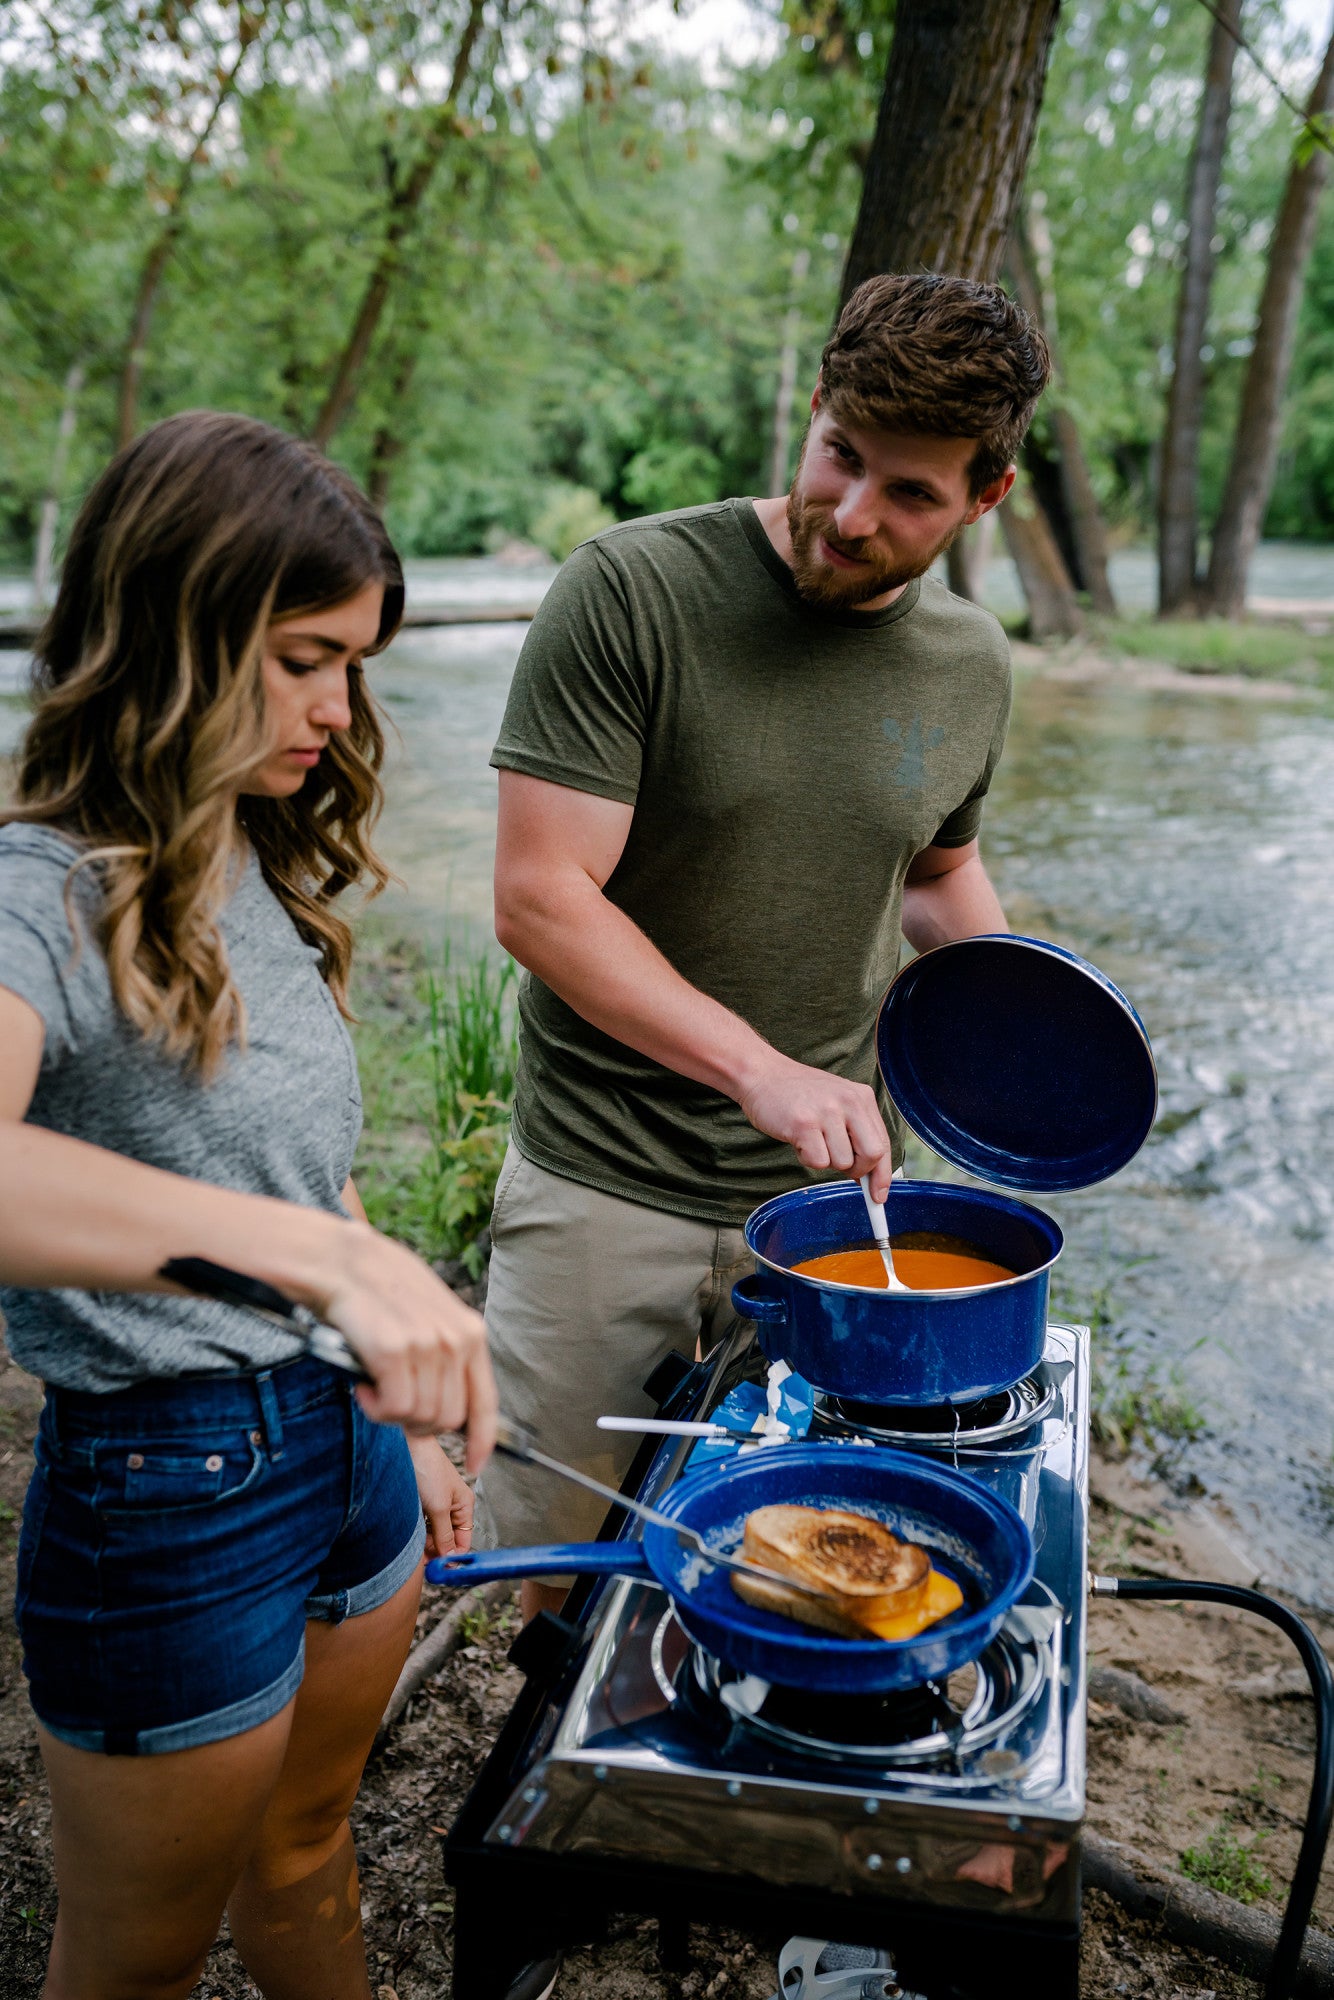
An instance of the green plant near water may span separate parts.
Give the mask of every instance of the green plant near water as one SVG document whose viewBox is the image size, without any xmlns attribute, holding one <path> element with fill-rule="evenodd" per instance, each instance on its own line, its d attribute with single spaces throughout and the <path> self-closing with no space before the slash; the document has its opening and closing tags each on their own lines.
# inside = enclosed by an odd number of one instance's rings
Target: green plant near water
<svg viewBox="0 0 1334 2000">
<path fill-rule="evenodd" d="M 1201 1845 L 1184 1850 L 1181 1855 L 1181 1871 L 1190 1878 L 1215 1891 L 1247 1904 L 1269 1895 L 1272 1887 L 1271 1877 L 1257 1859 L 1255 1851 L 1265 1836 L 1259 1833 L 1250 1843 L 1243 1842 L 1230 1829 L 1225 1818 Z"/>
<path fill-rule="evenodd" d="M 1096 622 L 1095 633 L 1099 644 L 1110 653 L 1172 665 L 1185 672 L 1207 675 L 1224 674 L 1334 684 L 1334 638 L 1326 634 L 1311 634 L 1293 622 L 1229 621 L 1220 619 L 1168 620 L 1123 618 Z"/>
<path fill-rule="evenodd" d="M 440 970 L 420 973 L 409 995 L 391 978 L 388 1000 L 358 1034 L 367 1098 L 366 1161 L 358 1166 L 358 1181 L 371 1221 L 433 1259 L 459 1259 L 474 1278 L 483 1264 L 479 1239 L 488 1221 L 507 1140 L 517 1058 L 514 961 L 482 953 L 459 966 L 447 949 Z"/>
<path fill-rule="evenodd" d="M 1057 1315 L 1087 1324 L 1091 1332 L 1092 1372 L 1092 1431 L 1097 1442 L 1113 1455 L 1122 1456 L 1138 1442 L 1155 1452 L 1160 1462 L 1207 1430 L 1205 1418 L 1186 1390 L 1180 1370 L 1174 1365 L 1166 1368 L 1144 1356 L 1114 1306 L 1116 1283 L 1146 1259 L 1124 1258 L 1085 1295 L 1060 1287 L 1052 1303 Z"/>
<path fill-rule="evenodd" d="M 513 961 L 480 954 L 461 970 L 454 969 L 447 949 L 440 975 L 427 974 L 428 1033 L 434 1089 L 434 1125 L 439 1138 L 463 1134 L 488 1121 L 482 1108 L 503 1105 L 507 1119 L 513 1095 L 517 1055 L 517 1034 L 514 1013 L 515 966 Z"/>
<path fill-rule="evenodd" d="M 514 1011 L 515 962 L 479 956 L 460 972 L 451 968 L 447 954 L 441 977 L 428 977 L 429 1042 L 432 1062 L 434 1155 L 424 1163 L 429 1214 L 443 1256 L 460 1256 L 473 1277 L 479 1276 L 482 1260 L 478 1239 L 490 1219 L 496 1185 L 507 1143 L 517 1061 L 517 1030 Z"/>
</svg>

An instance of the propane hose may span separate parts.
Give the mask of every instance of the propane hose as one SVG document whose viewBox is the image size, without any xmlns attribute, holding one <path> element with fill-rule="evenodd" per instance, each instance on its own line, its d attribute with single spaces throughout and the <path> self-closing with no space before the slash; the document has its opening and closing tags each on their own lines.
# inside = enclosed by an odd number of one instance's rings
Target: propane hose
<svg viewBox="0 0 1334 2000">
<path fill-rule="evenodd" d="M 1201 1580 L 1125 1578 L 1094 1576 L 1090 1580 L 1090 1595 L 1134 1599 L 1215 1602 L 1255 1613 L 1280 1628 L 1295 1644 L 1310 1679 L 1315 1708 L 1316 1738 L 1313 1778 L 1298 1858 L 1265 1987 L 1265 2000 L 1292 2000 L 1307 1926 L 1316 1894 L 1334 1806 L 1334 1673 L 1316 1636 L 1304 1622 L 1284 1604 L 1254 1589 Z"/>
</svg>

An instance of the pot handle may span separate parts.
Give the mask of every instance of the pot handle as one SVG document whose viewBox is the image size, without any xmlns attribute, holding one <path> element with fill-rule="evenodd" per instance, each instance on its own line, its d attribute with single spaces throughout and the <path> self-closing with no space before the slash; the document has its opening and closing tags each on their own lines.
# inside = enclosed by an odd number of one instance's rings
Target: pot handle
<svg viewBox="0 0 1334 2000">
<path fill-rule="evenodd" d="M 653 1575 L 640 1544 L 617 1541 L 540 1545 L 455 1553 L 426 1563 L 425 1580 L 431 1584 L 471 1586 L 496 1580 L 572 1572 L 581 1574 L 614 1575 L 651 1579 Z"/>
<path fill-rule="evenodd" d="M 732 1304 L 739 1317 L 761 1324 L 780 1324 L 788 1318 L 787 1301 L 775 1281 L 765 1273 L 757 1271 L 734 1283 L 731 1294 Z"/>
</svg>

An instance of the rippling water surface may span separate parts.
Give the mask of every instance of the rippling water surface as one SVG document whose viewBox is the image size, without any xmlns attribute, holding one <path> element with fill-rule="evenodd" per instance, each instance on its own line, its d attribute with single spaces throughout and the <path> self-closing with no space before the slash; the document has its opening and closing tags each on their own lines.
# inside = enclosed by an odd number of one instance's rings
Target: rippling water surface
<svg viewBox="0 0 1334 2000">
<path fill-rule="evenodd" d="M 1035 679 L 1025 684 L 988 819 L 987 852 L 1015 927 L 1058 939 L 1095 960 L 1132 995 L 1153 1037 L 1162 1082 L 1159 1122 L 1139 1158 L 1110 1184 L 1051 1202 L 1070 1238 L 1061 1279 L 1077 1302 L 1106 1286 L 1133 1372 L 1151 1366 L 1196 1404 L 1209 1430 L 1183 1453 L 1179 1465 L 1228 1502 L 1263 1571 L 1319 1602 L 1334 1602 L 1334 1466 L 1334 722 L 1328 713 L 1201 694 L 1180 697 L 1066 688 Z"/>
<path fill-rule="evenodd" d="M 1160 1122 L 1138 1161 L 1107 1186 L 1050 1202 L 1069 1238 L 1060 1274 L 1065 1299 L 1086 1309 L 1101 1290 L 1110 1306 L 1107 1348 L 1123 1355 L 1132 1382 L 1150 1371 L 1200 1411 L 1208 1431 L 1179 1452 L 1176 1470 L 1226 1501 L 1262 1573 L 1316 1601 L 1334 1605 L 1334 787 L 1334 718 L 1323 704 L 1232 699 L 1210 689 L 1184 694 L 1022 679 L 1009 748 L 992 796 L 985 835 L 987 855 L 1015 927 L 1054 938 L 1093 958 L 1134 997 L 1153 1038 L 1163 1083 Z M 382 846 L 409 886 L 386 897 L 375 922 L 437 936 L 450 929 L 487 936 L 495 790 L 487 759 L 525 627 L 517 623 L 408 632 L 370 672 L 396 727 Z M 483 564 L 431 566 L 431 586 L 491 603 L 538 593 L 545 573 L 520 581 Z M 1304 551 L 1300 580 L 1271 566 L 1265 586 L 1334 598 L 1334 558 Z M 0 752 L 16 738 L 22 705 L 0 687 Z M 0 679 L 17 691 L 20 660 L 0 655 Z"/>
</svg>

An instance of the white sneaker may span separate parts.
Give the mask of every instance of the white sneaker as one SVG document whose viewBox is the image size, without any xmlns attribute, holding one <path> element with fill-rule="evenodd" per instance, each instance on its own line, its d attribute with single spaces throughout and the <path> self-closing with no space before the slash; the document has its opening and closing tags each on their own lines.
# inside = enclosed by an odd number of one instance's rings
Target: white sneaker
<svg viewBox="0 0 1334 2000">
<path fill-rule="evenodd" d="M 779 1957 L 777 2000 L 923 2000 L 897 1984 L 890 1952 L 879 1948 L 795 1936 L 786 1942 Z"/>
</svg>

